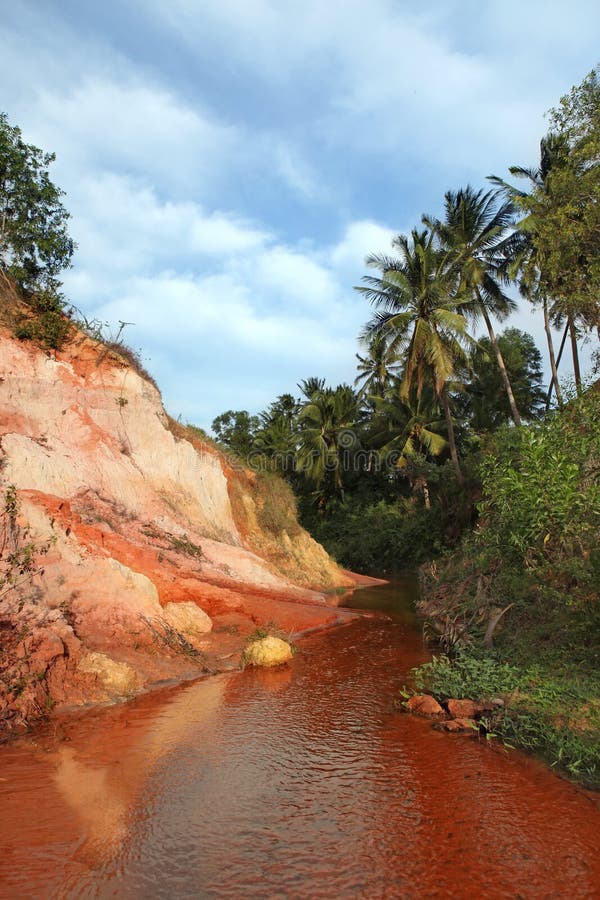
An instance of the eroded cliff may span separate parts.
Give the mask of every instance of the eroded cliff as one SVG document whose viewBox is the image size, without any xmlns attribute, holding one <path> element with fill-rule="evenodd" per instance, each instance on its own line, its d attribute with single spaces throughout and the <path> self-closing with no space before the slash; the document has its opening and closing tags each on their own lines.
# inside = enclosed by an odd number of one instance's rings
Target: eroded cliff
<svg viewBox="0 0 600 900">
<path fill-rule="evenodd" d="M 73 327 L 62 351 L 46 351 L 27 341 L 17 341 L 6 327 L 0 332 L 0 390 L 1 490 L 14 486 L 19 500 L 18 526 L 29 531 L 27 540 L 47 547 L 41 575 L 0 599 L 0 715 L 6 728 L 36 717 L 58 704 L 100 701 L 137 692 L 162 679 L 190 677 L 201 671 L 235 665 L 246 634 L 270 621 L 292 634 L 334 621 L 344 614 L 336 609 L 335 595 L 321 593 L 354 584 L 298 524 L 283 488 L 259 473 L 249 471 L 166 416 L 158 390 L 118 352 L 94 341 Z"/>
</svg>

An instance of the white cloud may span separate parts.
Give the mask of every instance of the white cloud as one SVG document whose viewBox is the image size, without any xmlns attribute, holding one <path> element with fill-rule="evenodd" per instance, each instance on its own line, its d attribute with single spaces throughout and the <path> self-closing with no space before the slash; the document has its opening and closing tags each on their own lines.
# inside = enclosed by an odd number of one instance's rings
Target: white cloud
<svg viewBox="0 0 600 900">
<path fill-rule="evenodd" d="M 364 268 L 364 260 L 367 255 L 373 253 L 392 253 L 391 244 L 392 239 L 398 232 L 385 227 L 372 220 L 360 220 L 349 224 L 340 242 L 333 247 L 330 254 L 331 262 L 335 267 L 348 272 L 354 272 L 359 267 Z"/>
<path fill-rule="evenodd" d="M 161 201 L 153 189 L 126 176 L 102 172 L 93 177 L 84 177 L 79 184 L 74 202 L 73 234 L 79 245 L 76 261 L 77 269 L 137 273 L 181 266 L 194 269 L 206 266 L 207 258 L 222 257 L 245 253 L 265 245 L 270 238 L 267 232 L 235 215 L 217 210 L 208 213 L 200 204 L 189 201 Z"/>
</svg>

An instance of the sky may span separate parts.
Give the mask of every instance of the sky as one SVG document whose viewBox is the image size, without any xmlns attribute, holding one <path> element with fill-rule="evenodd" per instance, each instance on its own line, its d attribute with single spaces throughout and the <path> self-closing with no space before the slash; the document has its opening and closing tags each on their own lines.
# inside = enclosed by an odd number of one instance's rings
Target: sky
<svg viewBox="0 0 600 900">
<path fill-rule="evenodd" d="M 354 381 L 358 333 L 371 314 L 367 302 L 353 289 L 365 273 L 364 258 L 370 252 L 389 252 L 392 237 L 419 224 L 422 213 L 441 215 L 444 191 L 470 185 L 483 189 L 490 173 L 507 177 L 510 164 L 536 165 L 546 112 L 600 60 L 600 8 L 595 0 L 502 0 L 433 0 L 419 5 L 396 0 L 29 0 L 0 0 L 0 107 L 31 143 L 56 154 L 51 177 L 65 192 L 71 233 L 78 245 L 73 266 L 64 276 L 64 294 L 86 316 L 107 323 L 107 334 L 128 321 L 124 336 L 159 382 L 170 415 L 206 428 L 226 409 L 262 410 L 281 392 L 298 394 L 297 381 L 315 375 L 333 384 Z M 526 307 L 508 322 L 533 334 L 541 351 L 545 348 L 541 318 Z"/>
</svg>

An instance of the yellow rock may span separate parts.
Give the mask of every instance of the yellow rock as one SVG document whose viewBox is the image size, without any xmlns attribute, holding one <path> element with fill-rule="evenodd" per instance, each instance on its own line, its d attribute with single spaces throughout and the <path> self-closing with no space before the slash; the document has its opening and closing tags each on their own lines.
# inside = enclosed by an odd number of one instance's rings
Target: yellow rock
<svg viewBox="0 0 600 900">
<path fill-rule="evenodd" d="M 80 660 L 79 667 L 82 672 L 96 675 L 101 685 L 110 696 L 123 696 L 135 691 L 138 685 L 137 673 L 129 664 L 117 662 L 101 652 L 89 652 Z"/>
<path fill-rule="evenodd" d="M 244 658 L 246 665 L 266 667 L 276 666 L 285 664 L 291 660 L 293 656 L 292 649 L 289 643 L 282 639 L 271 635 L 266 637 L 252 642 L 246 647 L 244 654 Z"/>
<path fill-rule="evenodd" d="M 205 636 L 212 628 L 212 622 L 209 616 L 192 601 L 185 602 L 169 602 L 163 607 L 162 614 L 164 620 L 172 627 L 181 633 L 194 645 L 196 640 Z"/>
</svg>

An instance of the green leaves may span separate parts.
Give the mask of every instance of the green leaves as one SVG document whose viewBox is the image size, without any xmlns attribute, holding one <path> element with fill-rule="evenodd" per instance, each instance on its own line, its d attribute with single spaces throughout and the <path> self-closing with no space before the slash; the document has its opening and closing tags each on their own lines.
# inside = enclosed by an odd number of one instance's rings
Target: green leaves
<svg viewBox="0 0 600 900">
<path fill-rule="evenodd" d="M 60 201 L 64 193 L 51 182 L 47 168 L 54 160 L 54 155 L 44 153 L 38 148 L 23 142 L 20 129 L 9 124 L 6 114 L 0 112 L 0 269 L 15 280 L 22 289 L 28 292 L 47 292 L 57 296 L 59 285 L 58 274 L 69 266 L 75 245 L 67 233 L 68 214 Z"/>
</svg>

